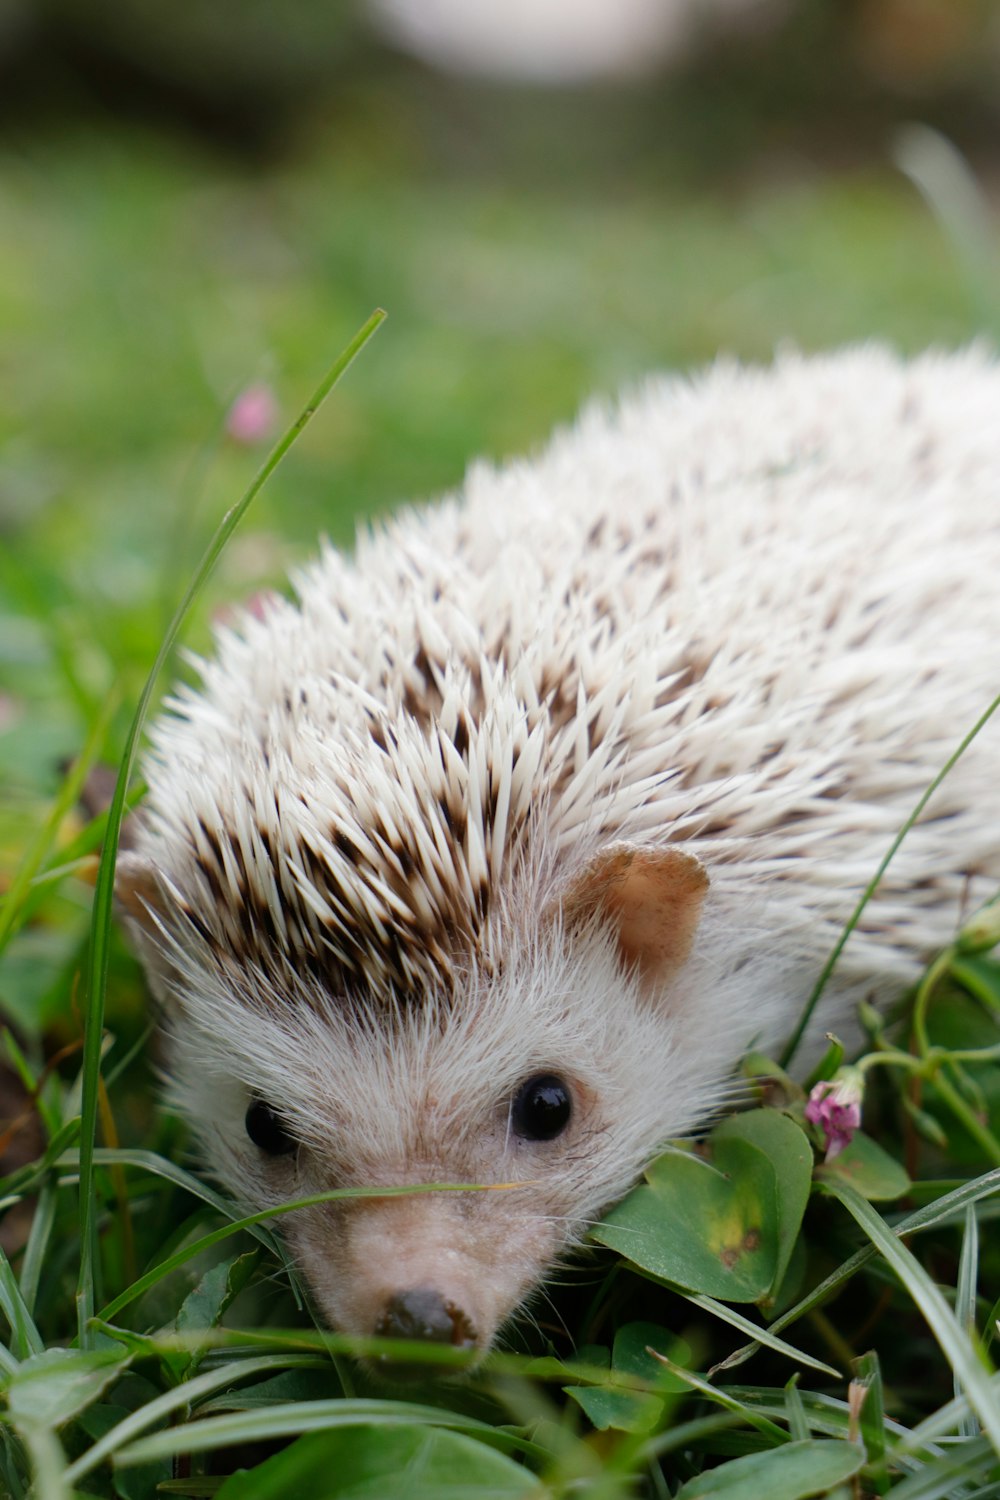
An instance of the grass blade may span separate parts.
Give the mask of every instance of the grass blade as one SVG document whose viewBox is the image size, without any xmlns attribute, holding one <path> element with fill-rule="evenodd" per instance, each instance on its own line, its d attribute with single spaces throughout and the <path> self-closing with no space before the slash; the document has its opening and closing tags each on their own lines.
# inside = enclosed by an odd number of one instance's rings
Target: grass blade
<svg viewBox="0 0 1000 1500">
<path fill-rule="evenodd" d="M 1000 1456 L 1000 1400 L 968 1337 L 930 1276 L 884 1220 L 848 1183 L 831 1179 L 824 1182 L 823 1191 L 838 1199 L 850 1213 L 899 1278 L 920 1310 L 950 1364 L 996 1453 Z"/>
<path fill-rule="evenodd" d="M 962 1418 L 969 1408 L 968 1401 L 964 1394 L 953 1399 L 914 1427 L 900 1445 L 900 1451 L 916 1453 L 934 1446 L 938 1439 L 957 1432 Z M 990 1379 L 1000 1401 L 1000 1374 L 993 1374 Z"/>
<path fill-rule="evenodd" d="M 649 1353 L 674 1375 L 707 1400 L 732 1412 L 740 1413 L 744 1421 L 761 1433 L 771 1447 L 782 1446 L 790 1441 L 788 1433 L 769 1418 L 743 1402 L 730 1390 L 716 1386 L 696 1373 L 676 1364 L 666 1356 L 649 1348 Z M 787 1407 L 783 1399 L 781 1416 L 786 1417 Z"/>
<path fill-rule="evenodd" d="M 785 1388 L 785 1400 L 789 1434 L 793 1441 L 807 1441 L 812 1437 L 798 1385 L 798 1374 L 796 1373 L 788 1382 Z"/>
<path fill-rule="evenodd" d="M 196 1377 L 166 1391 L 121 1420 L 68 1468 L 66 1478 L 73 1485 L 117 1450 L 164 1417 L 181 1408 L 193 1406 L 195 1402 L 225 1386 L 229 1386 L 257 1374 L 293 1368 L 324 1368 L 328 1361 L 313 1355 L 282 1354 L 235 1360 Z"/>
<path fill-rule="evenodd" d="M 890 1479 L 886 1453 L 886 1429 L 883 1380 L 877 1351 L 870 1351 L 854 1362 L 855 1382 L 864 1390 L 864 1398 L 860 1408 L 859 1419 L 860 1434 L 867 1453 L 866 1485 L 878 1495 L 887 1494 L 890 1488 Z"/>
<path fill-rule="evenodd" d="M 729 1305 L 721 1303 L 706 1295 L 682 1293 L 688 1301 L 728 1323 L 742 1332 L 751 1334 L 756 1345 L 765 1346 L 797 1363 L 803 1364 L 836 1379 L 840 1377 L 840 1372 L 814 1357 L 809 1355 L 774 1335 L 771 1330 L 757 1325 Z M 713 1375 L 728 1366 L 728 1361 L 722 1361 L 709 1372 Z"/>
<path fill-rule="evenodd" d="M 965 1231 L 963 1236 L 956 1291 L 955 1317 L 972 1343 L 976 1339 L 975 1327 L 976 1293 L 978 1278 L 978 1223 L 973 1206 L 968 1206 L 965 1213 Z M 973 1412 L 967 1412 L 960 1422 L 960 1434 L 965 1437 L 976 1437 L 980 1431 Z M 962 1384 L 956 1373 L 954 1385 L 955 1396 L 964 1395 Z"/>
<path fill-rule="evenodd" d="M 235 1234 L 245 1230 L 251 1232 L 269 1220 L 302 1208 L 330 1202 L 343 1201 L 369 1197 L 380 1198 L 424 1192 L 454 1191 L 458 1192 L 491 1191 L 494 1187 L 469 1184 L 430 1184 L 417 1187 L 385 1188 L 356 1188 L 334 1189 L 273 1206 L 242 1218 L 234 1219 L 165 1258 L 110 1301 L 99 1313 L 101 1322 L 109 1322 L 124 1308 L 136 1300 L 159 1281 L 194 1257 L 205 1252 Z M 228 1206 L 226 1212 L 227 1219 L 233 1210 Z"/>
<path fill-rule="evenodd" d="M 187 613 L 247 509 L 346 370 L 384 320 L 384 312 L 376 310 L 329 369 L 304 409 L 275 445 L 240 500 L 224 515 L 170 623 L 142 692 L 130 728 L 107 821 L 107 831 L 99 867 L 93 905 L 86 993 L 80 1149 L 81 1260 L 77 1294 L 78 1333 L 81 1347 L 88 1347 L 91 1338 L 90 1321 L 94 1313 L 97 1266 L 97 1222 L 94 1164 L 98 1107 L 98 1082 L 109 959 L 109 944 L 115 864 L 126 795 L 140 735 L 158 678 L 173 647 Z"/>
<path fill-rule="evenodd" d="M 33 1317 L 42 1267 L 54 1224 L 57 1196 L 55 1184 L 51 1181 L 46 1181 L 39 1194 L 21 1266 L 20 1291 L 26 1309 Z"/>
<path fill-rule="evenodd" d="M 40 1422 L 24 1423 L 18 1430 L 32 1461 L 33 1483 L 30 1494 L 38 1500 L 76 1500 L 66 1479 L 64 1454 L 57 1435 Z"/>
<path fill-rule="evenodd" d="M 917 1473 L 908 1476 L 890 1492 L 893 1500 L 958 1500 L 975 1500 L 967 1484 L 983 1479 L 993 1466 L 991 1449 L 988 1439 L 967 1440 L 925 1464 Z M 976 1489 L 975 1495 L 980 1496 L 985 1492 Z"/>
<path fill-rule="evenodd" d="M 6 1255 L 0 1249 L 0 1310 L 6 1318 L 12 1333 L 12 1352 L 17 1359 L 22 1360 L 33 1354 L 40 1353 L 44 1348 L 44 1344 L 22 1296 L 12 1269 Z"/>
<path fill-rule="evenodd" d="M 537 1453 L 537 1448 L 514 1434 L 472 1418 L 445 1409 L 401 1401 L 359 1398 L 350 1400 L 338 1399 L 292 1402 L 265 1410 L 258 1409 L 211 1417 L 161 1431 L 140 1440 L 120 1452 L 116 1462 L 126 1467 L 184 1453 L 204 1452 L 246 1441 L 255 1442 L 341 1427 L 372 1426 L 390 1427 L 415 1423 L 430 1426 L 441 1426 L 486 1439 L 492 1444 Z"/>
</svg>

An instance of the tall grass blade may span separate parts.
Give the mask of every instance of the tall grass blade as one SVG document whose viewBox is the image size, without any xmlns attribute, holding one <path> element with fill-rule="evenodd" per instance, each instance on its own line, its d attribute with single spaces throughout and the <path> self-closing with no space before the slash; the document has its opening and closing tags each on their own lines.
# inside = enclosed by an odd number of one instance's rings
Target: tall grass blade
<svg viewBox="0 0 1000 1500">
<path fill-rule="evenodd" d="M 44 1183 L 38 1198 L 21 1266 L 20 1290 L 25 1308 L 33 1317 L 41 1273 L 55 1220 L 57 1193 L 56 1185 L 51 1180 Z"/>
<path fill-rule="evenodd" d="M 66 1479 L 65 1459 L 61 1445 L 55 1433 L 39 1422 L 24 1423 L 18 1429 L 32 1460 L 33 1484 L 31 1490 L 32 1500 L 76 1500 L 71 1488 Z"/>
<path fill-rule="evenodd" d="M 968 1400 L 964 1395 L 954 1398 L 915 1426 L 896 1450 L 916 1453 L 933 1447 L 939 1439 L 957 1432 L 963 1415 L 969 1410 Z M 1000 1373 L 995 1373 L 990 1377 L 993 1388 L 1000 1400 Z"/>
<path fill-rule="evenodd" d="M 933 1280 L 879 1214 L 848 1183 L 830 1178 L 823 1185 L 823 1191 L 837 1198 L 852 1215 L 873 1244 L 893 1269 L 920 1310 L 950 1364 L 996 1453 L 1000 1457 L 1000 1400 L 968 1337 Z"/>
<path fill-rule="evenodd" d="M 966 1331 L 971 1344 L 976 1340 L 975 1320 L 979 1254 L 978 1225 L 974 1207 L 968 1206 L 965 1215 L 965 1231 L 963 1236 L 956 1290 L 955 1316 L 960 1326 Z M 962 1417 L 959 1430 L 963 1437 L 976 1437 L 979 1432 L 979 1426 L 971 1410 Z M 962 1384 L 956 1373 L 954 1384 L 955 1396 L 964 1395 Z"/>
<path fill-rule="evenodd" d="M 10 1327 L 12 1338 L 12 1352 L 19 1361 L 44 1350 L 44 1344 L 23 1297 L 6 1255 L 0 1249 L 0 1308 Z"/>
<path fill-rule="evenodd" d="M 80 1150 L 81 1259 L 77 1295 L 78 1336 L 82 1348 L 91 1343 L 90 1323 L 96 1302 L 97 1248 L 97 1210 L 94 1173 L 94 1155 L 98 1107 L 98 1081 L 109 957 L 109 941 L 115 865 L 126 794 L 142 728 L 157 681 L 188 612 L 245 512 L 346 370 L 384 320 L 384 312 L 376 310 L 333 364 L 298 417 L 277 442 L 240 500 L 223 517 L 173 617 L 146 682 L 130 728 L 108 817 L 106 837 L 101 857 L 93 905 L 86 994 Z"/>
<path fill-rule="evenodd" d="M 989 201 L 964 155 L 946 135 L 923 123 L 910 123 L 898 131 L 892 144 L 892 155 L 896 164 L 919 192 L 949 241 L 964 272 L 966 286 L 975 300 L 978 320 L 983 326 L 995 328 L 998 313 L 996 272 L 995 233 Z"/>
</svg>

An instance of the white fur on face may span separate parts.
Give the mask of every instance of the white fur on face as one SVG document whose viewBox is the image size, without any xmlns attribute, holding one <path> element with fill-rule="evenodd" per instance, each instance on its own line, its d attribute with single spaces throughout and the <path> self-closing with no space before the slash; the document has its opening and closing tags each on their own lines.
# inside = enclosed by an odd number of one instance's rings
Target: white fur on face
<svg viewBox="0 0 1000 1500">
<path fill-rule="evenodd" d="M 417 1197 L 302 1215 L 287 1232 L 332 1320 L 363 1332 L 391 1281 L 371 1246 L 387 1235 L 400 1276 L 448 1274 L 483 1343 L 562 1246 L 636 1177 L 661 1140 L 706 1116 L 741 1050 L 786 1034 L 857 897 L 916 798 L 996 691 L 1000 606 L 1000 371 L 980 352 L 901 363 L 882 350 L 863 349 L 813 361 L 786 355 L 768 372 L 721 364 L 695 383 L 656 382 L 614 412 L 595 407 L 534 462 L 471 470 L 463 499 L 404 514 L 361 542 L 353 562 L 329 550 L 296 580 L 299 596 L 219 634 L 218 653 L 154 729 L 142 829 L 122 881 L 155 982 L 172 997 L 176 1097 L 198 1127 L 214 1170 L 249 1204 L 339 1185 L 432 1181 L 530 1182 L 513 1192 Z M 816 1030 L 842 1026 L 859 995 L 904 984 L 1000 877 L 995 736 L 985 735 L 963 757 L 905 843 L 846 950 Z M 609 921 L 574 927 L 560 915 L 581 874 L 617 845 L 644 851 L 684 850 L 707 875 L 708 888 L 687 961 L 655 988 L 624 971 Z M 581 1100 L 566 1136 L 533 1145 L 512 1139 L 504 1123 L 513 1090 L 538 1071 L 564 1076 Z M 251 1096 L 279 1108 L 302 1143 L 296 1159 L 261 1160 L 242 1123 Z"/>
<path fill-rule="evenodd" d="M 693 1076 L 683 1050 L 672 1046 L 668 1029 L 621 971 L 612 942 L 597 929 L 571 941 L 554 925 L 546 943 L 519 957 L 515 944 L 501 976 L 472 978 L 458 1002 L 431 1000 L 392 1015 L 331 1002 L 322 1008 L 260 1009 L 248 1025 L 246 1008 L 223 994 L 199 996 L 199 1021 L 179 1016 L 174 1039 L 174 1097 L 194 1123 L 214 1168 L 248 1204 L 272 1203 L 338 1187 L 429 1183 L 516 1184 L 495 1193 L 445 1193 L 327 1205 L 299 1212 L 282 1226 L 328 1318 L 346 1332 L 370 1333 L 391 1294 L 429 1285 L 464 1310 L 484 1349 L 501 1323 L 533 1287 L 542 1269 L 629 1185 L 664 1135 L 690 1126 L 719 1076 Z M 538 1074 L 557 1074 L 569 1086 L 574 1110 L 566 1133 L 547 1143 L 521 1140 L 512 1128 L 509 1105 L 520 1084 Z M 278 1111 L 301 1144 L 294 1156 L 269 1158 L 248 1139 L 243 1118 L 251 1098 L 262 1098 Z"/>
</svg>

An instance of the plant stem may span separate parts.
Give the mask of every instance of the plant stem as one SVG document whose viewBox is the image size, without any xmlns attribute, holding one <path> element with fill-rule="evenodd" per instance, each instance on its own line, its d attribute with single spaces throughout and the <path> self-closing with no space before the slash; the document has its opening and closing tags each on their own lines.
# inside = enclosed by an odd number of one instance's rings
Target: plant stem
<svg viewBox="0 0 1000 1500">
<path fill-rule="evenodd" d="M 845 946 L 901 844 L 924 810 L 933 795 L 972 742 L 1000 706 L 1000 695 L 997 695 L 978 719 L 928 786 L 895 837 L 858 902 L 825 964 L 804 1007 L 794 1030 L 779 1058 L 782 1068 L 788 1068 L 800 1044 L 817 1005 Z"/>
</svg>

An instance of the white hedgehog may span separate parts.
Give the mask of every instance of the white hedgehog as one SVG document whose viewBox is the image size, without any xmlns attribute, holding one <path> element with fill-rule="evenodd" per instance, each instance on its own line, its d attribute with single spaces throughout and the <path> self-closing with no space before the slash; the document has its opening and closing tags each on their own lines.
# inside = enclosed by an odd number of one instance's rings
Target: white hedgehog
<svg viewBox="0 0 1000 1500">
<path fill-rule="evenodd" d="M 615 410 L 595 406 L 533 461 L 472 467 L 462 496 L 401 515 L 360 540 L 353 560 L 329 549 L 295 579 L 298 603 L 277 599 L 218 632 L 217 653 L 155 727 L 137 850 L 122 859 L 119 890 L 155 987 L 170 1005 L 175 1092 L 215 1172 L 249 1208 L 341 1186 L 519 1182 L 513 1191 L 404 1195 L 317 1206 L 283 1220 L 286 1237 L 327 1318 L 346 1332 L 427 1337 L 483 1350 L 557 1257 L 637 1176 L 666 1138 L 689 1130 L 719 1103 L 734 1062 L 749 1044 L 772 1048 L 789 1030 L 860 891 L 914 801 L 1000 686 L 1000 368 L 979 350 L 903 363 L 876 347 L 818 359 L 783 355 L 771 370 L 721 363 L 697 379 L 653 381 Z M 902 848 L 839 964 L 819 1025 L 842 1024 L 861 995 L 902 987 L 1000 876 L 996 737 L 985 733 L 964 756 Z"/>
</svg>

